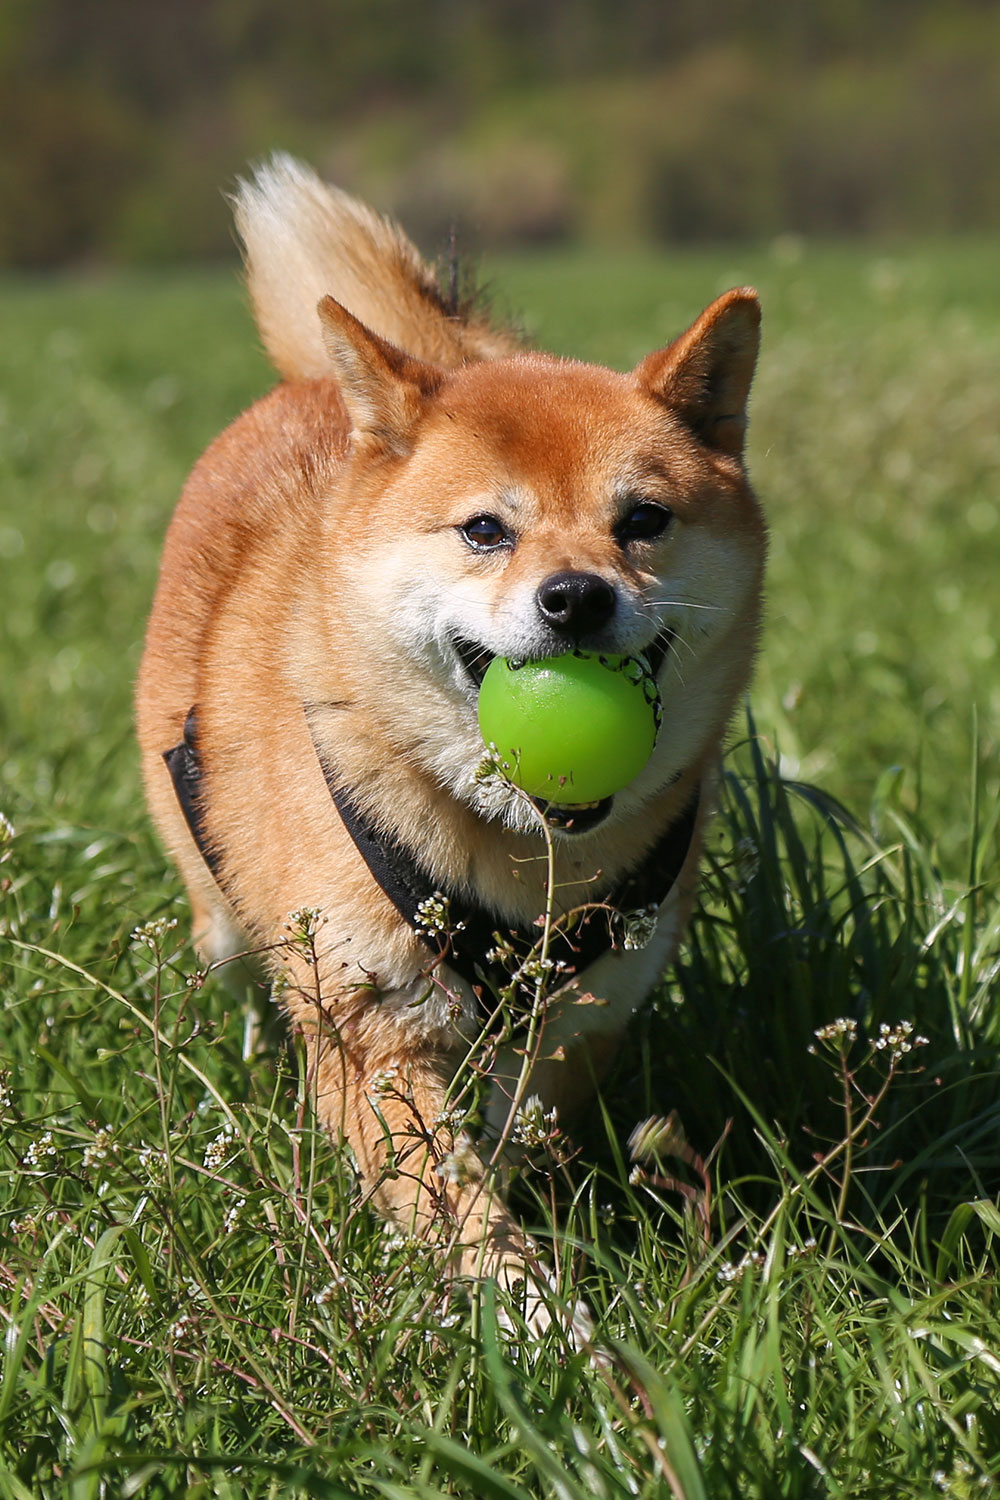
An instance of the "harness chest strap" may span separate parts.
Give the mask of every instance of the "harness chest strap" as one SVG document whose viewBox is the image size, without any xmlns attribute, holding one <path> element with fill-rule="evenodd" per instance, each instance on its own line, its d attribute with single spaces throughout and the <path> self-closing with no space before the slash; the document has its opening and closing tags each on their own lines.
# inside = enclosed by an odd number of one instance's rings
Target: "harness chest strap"
<svg viewBox="0 0 1000 1500">
<path fill-rule="evenodd" d="M 419 935 L 431 951 L 477 990 L 484 982 L 498 989 L 510 983 L 511 969 L 537 945 L 541 933 L 537 925 L 514 929 L 496 913 L 453 892 L 442 892 L 405 846 L 381 833 L 359 808 L 314 739 L 313 743 L 329 791 L 344 825 L 372 875 L 405 922 Z M 692 844 L 702 793 L 699 785 L 680 816 L 627 876 L 596 904 L 586 907 L 570 927 L 554 927 L 549 954 L 563 965 L 563 975 L 582 972 L 600 956 L 624 943 L 628 916 L 660 906 L 676 882 Z M 182 742 L 163 754 L 182 811 L 192 835 L 211 873 L 222 887 L 221 860 L 208 835 L 201 793 L 201 766 L 197 741 L 197 711 L 193 707 L 186 718 Z M 505 963 L 486 956 L 509 943 L 515 955 Z M 444 905 L 443 922 L 434 921 L 440 903 Z"/>
</svg>

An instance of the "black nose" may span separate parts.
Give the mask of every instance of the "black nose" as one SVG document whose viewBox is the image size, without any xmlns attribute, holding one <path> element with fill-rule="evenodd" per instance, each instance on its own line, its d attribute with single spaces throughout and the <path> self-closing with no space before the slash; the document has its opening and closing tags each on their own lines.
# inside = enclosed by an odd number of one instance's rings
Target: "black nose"
<svg viewBox="0 0 1000 1500">
<path fill-rule="evenodd" d="M 538 609 L 545 622 L 558 632 L 577 639 L 605 625 L 614 612 L 616 600 L 613 586 L 598 575 L 574 571 L 563 571 L 549 576 L 539 585 L 536 596 Z"/>
</svg>

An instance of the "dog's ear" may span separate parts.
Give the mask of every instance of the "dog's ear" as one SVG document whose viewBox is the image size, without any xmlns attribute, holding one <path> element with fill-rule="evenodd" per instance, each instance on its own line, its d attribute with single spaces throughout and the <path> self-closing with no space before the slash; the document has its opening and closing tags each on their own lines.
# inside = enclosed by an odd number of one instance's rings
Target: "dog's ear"
<svg viewBox="0 0 1000 1500">
<path fill-rule="evenodd" d="M 399 455 L 410 450 L 413 434 L 426 400 L 440 386 L 445 372 L 436 366 L 413 358 L 368 328 L 329 295 L 317 305 L 325 344 L 354 433 L 368 437 Z"/>
<path fill-rule="evenodd" d="M 665 348 L 646 357 L 633 372 L 641 385 L 676 413 L 706 446 L 736 457 L 742 457 L 746 425 L 746 407 L 759 346 L 760 304 L 756 292 L 749 287 L 729 291 L 712 303 L 686 332 Z"/>
</svg>

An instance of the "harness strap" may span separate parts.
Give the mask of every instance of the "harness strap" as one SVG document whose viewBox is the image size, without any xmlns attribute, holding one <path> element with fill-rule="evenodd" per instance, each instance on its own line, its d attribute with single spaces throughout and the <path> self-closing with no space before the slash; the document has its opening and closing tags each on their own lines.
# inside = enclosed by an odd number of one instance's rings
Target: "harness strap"
<svg viewBox="0 0 1000 1500">
<path fill-rule="evenodd" d="M 497 913 L 454 892 L 443 892 L 405 846 L 380 831 L 355 802 L 313 737 L 317 758 L 340 818 L 371 873 L 407 925 L 418 934 L 436 958 L 443 959 L 479 994 L 484 983 L 496 991 L 510 985 L 512 972 L 541 940 L 540 923 L 514 928 Z M 571 924 L 558 923 L 551 934 L 549 955 L 561 964 L 562 978 L 582 972 L 607 951 L 623 946 L 627 939 L 629 919 L 649 913 L 663 903 L 680 874 L 693 840 L 702 792 L 698 785 L 683 812 L 634 869 L 603 899 L 585 907 Z M 198 749 L 196 708 L 188 713 L 182 743 L 163 753 L 181 809 L 203 858 L 221 887 L 220 861 L 206 831 L 201 793 L 201 763 Z"/>
<path fill-rule="evenodd" d="M 373 875 L 406 922 L 419 933 L 429 948 L 478 991 L 484 982 L 496 991 L 510 984 L 511 972 L 541 941 L 541 924 L 513 927 L 496 912 L 436 886 L 403 846 L 381 835 L 361 811 L 320 755 L 320 764 L 341 819 Z M 608 894 L 587 907 L 570 923 L 558 923 L 551 934 L 549 956 L 563 965 L 562 977 L 581 973 L 606 952 L 624 946 L 629 920 L 661 905 L 675 884 L 692 844 L 700 800 L 699 786 L 678 818 L 635 869 Z M 426 913 L 439 901 L 446 902 L 446 933 L 436 932 Z M 487 956 L 509 944 L 513 952 L 505 962 Z"/>
<path fill-rule="evenodd" d="M 197 708 L 193 706 L 187 714 L 180 743 L 162 754 L 173 783 L 176 796 L 190 831 L 205 862 L 217 883 L 221 885 L 219 858 L 208 837 L 201 802 L 201 767 L 197 739 Z"/>
</svg>

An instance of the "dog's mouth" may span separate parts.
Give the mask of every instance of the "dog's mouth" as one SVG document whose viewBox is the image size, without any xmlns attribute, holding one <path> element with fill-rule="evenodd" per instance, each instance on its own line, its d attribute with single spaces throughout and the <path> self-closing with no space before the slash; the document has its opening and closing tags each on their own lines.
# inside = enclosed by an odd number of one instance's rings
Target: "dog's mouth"
<svg viewBox="0 0 1000 1500">
<path fill-rule="evenodd" d="M 561 804 L 532 796 L 531 801 L 553 829 L 566 834 L 575 835 L 591 831 L 608 818 L 615 798 L 610 796 L 598 801 L 574 804 Z M 495 656 L 487 647 L 463 637 L 453 637 L 453 646 L 471 684 L 477 693 L 481 687 L 486 673 Z M 652 675 L 657 677 L 675 637 L 675 632 L 668 627 L 664 627 L 642 654 Z"/>
<path fill-rule="evenodd" d="M 496 654 L 481 644 L 458 636 L 452 638 L 452 645 L 473 687 L 478 692 L 488 669 Z M 644 658 L 653 677 L 657 677 L 675 638 L 675 633 L 670 627 L 664 627 L 649 645 L 639 654 Z"/>
<path fill-rule="evenodd" d="M 477 643 L 461 637 L 454 637 L 452 643 L 455 651 L 467 675 L 477 692 L 481 686 L 486 673 L 495 656 L 488 648 Z"/>
<path fill-rule="evenodd" d="M 589 832 L 605 820 L 612 809 L 614 798 L 610 796 L 598 801 L 572 805 L 549 802 L 532 796 L 531 801 L 550 827 L 562 833 L 574 835 Z"/>
<path fill-rule="evenodd" d="M 676 634 L 674 630 L 669 627 L 665 626 L 657 635 L 649 647 L 639 654 L 644 657 L 652 676 L 657 679 L 668 652 L 672 647 Z"/>
</svg>

